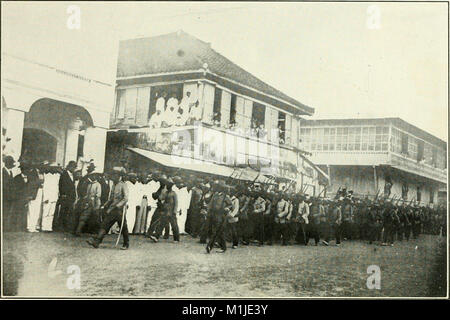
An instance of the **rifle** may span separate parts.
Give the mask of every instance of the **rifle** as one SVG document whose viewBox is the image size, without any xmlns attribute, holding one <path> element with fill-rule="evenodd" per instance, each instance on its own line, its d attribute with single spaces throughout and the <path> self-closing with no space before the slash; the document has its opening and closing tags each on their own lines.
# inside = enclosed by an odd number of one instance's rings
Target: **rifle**
<svg viewBox="0 0 450 320">
<path fill-rule="evenodd" d="M 336 193 L 335 198 L 336 199 L 337 199 L 340 192 L 342 188 L 341 186 L 340 186 Z"/>
<path fill-rule="evenodd" d="M 380 189 L 378 189 L 374 199 L 373 201 L 376 201 L 379 195 L 379 193 Z"/>
</svg>

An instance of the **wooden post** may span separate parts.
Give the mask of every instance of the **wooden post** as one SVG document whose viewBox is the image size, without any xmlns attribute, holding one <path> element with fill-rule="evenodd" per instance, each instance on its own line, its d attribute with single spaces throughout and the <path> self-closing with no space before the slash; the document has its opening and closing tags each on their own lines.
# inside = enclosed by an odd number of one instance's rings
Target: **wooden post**
<svg viewBox="0 0 450 320">
<path fill-rule="evenodd" d="M 375 193 L 378 189 L 378 181 L 376 167 L 375 165 L 373 166 L 374 172 L 374 184 L 375 190 L 374 189 Z"/>
</svg>

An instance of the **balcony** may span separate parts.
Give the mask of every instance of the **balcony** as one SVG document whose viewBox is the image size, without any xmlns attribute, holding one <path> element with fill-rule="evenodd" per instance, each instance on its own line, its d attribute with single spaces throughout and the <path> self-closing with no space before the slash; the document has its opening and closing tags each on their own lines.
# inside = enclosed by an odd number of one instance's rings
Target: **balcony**
<svg viewBox="0 0 450 320">
<path fill-rule="evenodd" d="M 389 155 L 389 160 L 388 164 L 399 169 L 421 176 L 447 184 L 447 170 L 435 167 L 425 163 L 420 163 L 415 160 L 408 158 L 407 156 L 391 152 Z"/>
<path fill-rule="evenodd" d="M 266 137 L 260 138 L 244 130 L 231 130 L 205 124 L 201 122 L 196 122 L 192 125 L 184 126 L 175 126 L 163 128 L 153 128 L 146 127 L 114 130 L 116 135 L 123 135 L 126 139 L 120 139 L 129 147 L 171 155 L 194 159 L 231 167 L 249 167 L 264 174 L 293 180 L 298 178 L 298 153 L 301 151 L 295 148 L 268 141 Z"/>
</svg>

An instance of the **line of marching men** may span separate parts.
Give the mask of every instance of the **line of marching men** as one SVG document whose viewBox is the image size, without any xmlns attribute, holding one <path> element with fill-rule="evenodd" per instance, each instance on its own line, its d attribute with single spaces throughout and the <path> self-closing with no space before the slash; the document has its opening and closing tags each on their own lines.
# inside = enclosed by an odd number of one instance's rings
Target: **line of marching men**
<svg viewBox="0 0 450 320">
<path fill-rule="evenodd" d="M 94 163 L 88 166 L 86 175 L 82 176 L 75 161 L 70 161 L 65 169 L 48 166 L 33 166 L 21 161 L 19 174 L 12 174 L 15 163 L 12 157 L 6 156 L 2 173 L 3 185 L 3 221 L 4 231 L 64 231 L 79 235 L 84 232 L 105 233 L 94 239 L 100 239 L 108 232 L 144 234 L 154 242 L 158 242 L 164 231 L 164 237 L 168 238 L 171 231 L 176 242 L 180 240 L 179 233 L 188 233 L 206 245 L 209 252 L 214 246 L 220 246 L 220 252 L 226 251 L 226 239 L 231 242 L 233 248 L 252 243 L 272 245 L 276 240 L 287 246 L 292 242 L 307 245 L 312 237 L 315 244 L 329 245 L 332 239 L 338 246 L 342 239 L 358 239 L 392 245 L 397 240 L 416 238 L 422 233 L 446 235 L 446 207 L 442 206 L 433 209 L 404 203 L 400 205 L 384 200 L 354 199 L 351 194 L 341 194 L 335 199 L 329 200 L 280 191 L 276 187 L 268 190 L 266 186 L 229 180 L 212 180 L 208 176 L 190 175 L 168 177 L 157 170 L 148 175 L 127 173 L 123 167 L 104 174 L 96 172 Z M 123 248 L 129 248 L 128 236 Z M 101 240 L 96 240 L 93 244 L 98 247 Z M 113 216 L 125 218 L 112 220 Z"/>
<path fill-rule="evenodd" d="M 279 241 L 283 245 L 290 245 L 292 240 L 299 244 L 306 245 L 313 239 L 315 244 L 329 245 L 332 239 L 338 247 L 342 240 L 366 240 L 372 243 L 376 241 L 383 245 L 393 245 L 395 240 L 418 238 L 422 232 L 446 236 L 446 207 L 441 207 L 434 209 L 404 204 L 399 206 L 390 201 L 381 199 L 377 201 L 354 199 L 350 193 L 342 195 L 332 200 L 327 200 L 274 190 L 264 190 L 264 186 L 236 181 L 214 180 L 193 175 L 168 177 L 155 170 L 148 178 L 158 184 L 157 190 L 150 194 L 156 208 L 147 220 L 145 235 L 154 242 L 158 242 L 164 230 L 171 226 L 174 242 L 180 242 L 180 225 L 184 225 L 185 232 L 195 238 L 199 237 L 199 242 L 205 244 L 207 252 L 218 246 L 218 252 L 225 252 L 227 248 L 226 241 L 231 241 L 233 250 L 240 245 L 248 245 L 253 242 L 259 245 L 270 245 Z M 127 249 L 129 245 L 127 222 L 129 215 L 122 214 L 126 208 L 124 204 L 129 198 L 129 192 L 125 181 L 128 176 L 123 168 L 119 168 L 114 175 L 114 181 L 121 186 L 117 198 L 109 201 L 121 203 L 111 207 L 107 204 L 102 209 L 109 207 L 109 212 L 116 212 L 113 219 L 104 225 L 97 236 L 87 242 L 97 248 L 110 227 L 115 223 L 123 226 L 124 244 L 121 249 Z M 190 194 L 184 223 L 178 218 L 183 214 L 180 210 L 179 192 L 174 191 L 184 189 Z M 143 215 L 137 214 L 135 219 L 143 219 Z"/>
</svg>

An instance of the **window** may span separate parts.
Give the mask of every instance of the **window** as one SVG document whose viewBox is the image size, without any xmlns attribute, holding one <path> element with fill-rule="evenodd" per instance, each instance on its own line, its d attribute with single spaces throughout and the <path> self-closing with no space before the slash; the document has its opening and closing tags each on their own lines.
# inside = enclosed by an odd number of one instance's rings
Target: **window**
<svg viewBox="0 0 450 320">
<path fill-rule="evenodd" d="M 235 124 L 236 122 L 236 96 L 237 95 L 233 94 L 231 96 L 230 114 L 230 124 Z"/>
<path fill-rule="evenodd" d="M 408 196 L 408 185 L 405 183 L 403 183 L 402 186 L 402 198 L 403 200 L 407 200 Z"/>
<path fill-rule="evenodd" d="M 433 147 L 432 152 L 432 164 L 435 168 L 437 165 L 437 148 L 435 147 Z"/>
<path fill-rule="evenodd" d="M 401 133 L 401 153 L 406 155 L 407 153 L 408 155 L 408 135 L 404 133 Z"/>
<path fill-rule="evenodd" d="M 285 143 L 285 139 L 286 121 L 286 114 L 282 112 L 279 112 L 278 115 L 278 125 L 279 133 L 280 143 L 283 144 Z"/>
<path fill-rule="evenodd" d="M 423 160 L 424 158 L 424 141 L 422 140 L 418 140 L 417 153 L 417 161 L 419 162 Z"/>
<path fill-rule="evenodd" d="M 413 159 L 416 160 L 418 156 L 418 144 L 417 139 L 416 139 L 413 137 L 409 137 L 408 142 L 408 156 Z"/>
<path fill-rule="evenodd" d="M 425 143 L 424 146 L 424 162 L 429 165 L 432 165 L 433 163 L 433 148 L 431 144 Z"/>
<path fill-rule="evenodd" d="M 180 84 L 176 84 L 156 86 L 152 86 L 150 92 L 150 97 L 148 117 L 150 118 L 156 111 L 156 105 L 159 98 L 163 97 L 164 106 L 157 106 L 160 107 L 166 107 L 167 102 L 171 97 L 175 97 L 178 101 L 179 104 L 183 97 L 183 85 L 181 82 Z M 162 112 L 165 110 L 161 110 Z"/>
<path fill-rule="evenodd" d="M 401 132 L 398 130 L 394 128 L 392 128 L 391 141 L 391 152 L 399 153 L 400 154 L 402 150 L 401 141 Z"/>
<path fill-rule="evenodd" d="M 220 125 L 221 115 L 221 106 L 222 94 L 222 90 L 216 87 L 214 93 L 213 115 L 213 123 L 216 124 Z"/>
<path fill-rule="evenodd" d="M 121 90 L 117 90 L 116 109 L 116 118 L 119 119 L 124 119 L 125 113 L 125 107 L 126 103 L 125 96 L 125 90 L 123 89 L 119 89 Z"/>
<path fill-rule="evenodd" d="M 85 155 L 83 155 L 84 145 L 84 135 L 79 135 L 78 138 L 77 155 L 77 161 Z"/>
</svg>

